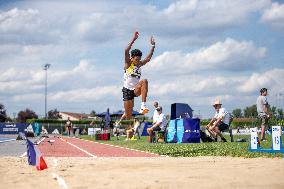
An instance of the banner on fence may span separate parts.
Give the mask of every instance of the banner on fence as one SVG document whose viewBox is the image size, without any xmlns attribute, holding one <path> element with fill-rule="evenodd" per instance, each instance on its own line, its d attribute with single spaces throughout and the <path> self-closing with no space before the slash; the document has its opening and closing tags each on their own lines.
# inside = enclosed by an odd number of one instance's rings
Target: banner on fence
<svg viewBox="0 0 284 189">
<path fill-rule="evenodd" d="M 29 124 L 27 123 L 0 123 L 0 134 L 18 134 L 20 132 L 25 132 L 25 128 L 26 130 Z"/>
<path fill-rule="evenodd" d="M 281 127 L 279 126 L 272 126 L 272 146 L 273 150 L 280 150 L 281 148 L 281 133 L 282 135 L 281 131 Z"/>
</svg>

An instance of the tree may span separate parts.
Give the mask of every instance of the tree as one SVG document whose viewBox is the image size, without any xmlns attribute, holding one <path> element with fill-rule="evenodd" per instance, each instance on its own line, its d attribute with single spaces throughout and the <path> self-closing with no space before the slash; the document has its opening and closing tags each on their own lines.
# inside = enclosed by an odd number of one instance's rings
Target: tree
<svg viewBox="0 0 284 189">
<path fill-rule="evenodd" d="M 276 116 L 277 114 L 276 109 L 278 109 L 274 106 L 270 107 L 269 105 L 269 112 L 271 112 L 273 116 Z"/>
<path fill-rule="evenodd" d="M 56 109 L 48 111 L 48 119 L 57 119 L 55 120 L 62 118 L 62 116 L 60 115 L 58 110 Z"/>
<path fill-rule="evenodd" d="M 92 110 L 90 114 L 91 117 L 95 117 L 96 115 L 96 111 L 94 110 Z"/>
<path fill-rule="evenodd" d="M 277 115 L 278 119 L 283 119 L 284 118 L 283 113 L 283 109 L 279 108 L 281 109 L 277 109 Z"/>
<path fill-rule="evenodd" d="M 258 115 L 257 108 L 256 104 L 253 105 L 249 107 L 246 107 L 244 110 L 244 117 L 252 117 L 256 118 Z"/>
<path fill-rule="evenodd" d="M 0 122 L 5 122 L 7 118 L 6 110 L 4 105 L 2 104 L 0 104 Z"/>
<path fill-rule="evenodd" d="M 25 111 L 20 111 L 19 114 L 18 112 L 17 121 L 24 123 L 22 122 L 26 122 L 27 119 L 33 119 L 33 118 L 37 119 L 38 117 L 38 116 L 34 111 L 27 108 Z"/>
<path fill-rule="evenodd" d="M 232 111 L 233 116 L 237 118 L 239 118 L 243 117 L 242 112 L 243 111 L 239 108 L 235 109 Z"/>
</svg>

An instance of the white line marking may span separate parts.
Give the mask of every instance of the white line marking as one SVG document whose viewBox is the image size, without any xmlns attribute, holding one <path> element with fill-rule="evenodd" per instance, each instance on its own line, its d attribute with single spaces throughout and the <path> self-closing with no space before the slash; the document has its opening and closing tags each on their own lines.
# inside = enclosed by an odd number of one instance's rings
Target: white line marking
<svg viewBox="0 0 284 189">
<path fill-rule="evenodd" d="M 38 146 L 43 140 L 44 142 L 45 138 L 44 136 L 41 140 L 36 143 Z"/>
<path fill-rule="evenodd" d="M 8 142 L 11 141 L 15 141 L 17 139 L 8 139 L 0 141 L 0 143 Z"/>
<path fill-rule="evenodd" d="M 20 156 L 21 158 L 26 156 L 27 154 L 27 152 L 25 152 Z"/>
<path fill-rule="evenodd" d="M 92 157 L 96 158 L 98 156 L 96 156 L 81 148 L 67 141 L 66 141 L 68 144 L 74 147 L 87 154 Z M 64 141 L 61 137 L 60 140 Z"/>
<path fill-rule="evenodd" d="M 52 173 L 53 180 L 54 179 L 58 181 L 59 186 L 62 186 L 64 188 L 68 188 L 68 187 L 64 179 L 60 177 L 58 177 L 60 176 L 55 173 Z"/>
</svg>

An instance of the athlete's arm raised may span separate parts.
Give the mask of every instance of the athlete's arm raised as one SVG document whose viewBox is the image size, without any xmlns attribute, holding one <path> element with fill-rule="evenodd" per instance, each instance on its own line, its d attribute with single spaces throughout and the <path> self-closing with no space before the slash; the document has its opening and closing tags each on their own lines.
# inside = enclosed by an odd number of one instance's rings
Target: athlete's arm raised
<svg viewBox="0 0 284 189">
<path fill-rule="evenodd" d="M 139 32 L 137 30 L 136 32 L 135 30 L 134 35 L 132 39 L 128 45 L 125 50 L 125 69 L 127 69 L 130 65 L 130 56 L 129 51 L 130 51 L 132 46 L 135 41 L 139 36 Z"/>
<path fill-rule="evenodd" d="M 141 61 L 142 65 L 144 65 L 150 61 L 153 55 L 155 47 L 155 41 L 153 36 L 151 36 L 150 41 L 151 45 L 152 45 L 151 49 L 149 53 L 145 59 Z"/>
</svg>

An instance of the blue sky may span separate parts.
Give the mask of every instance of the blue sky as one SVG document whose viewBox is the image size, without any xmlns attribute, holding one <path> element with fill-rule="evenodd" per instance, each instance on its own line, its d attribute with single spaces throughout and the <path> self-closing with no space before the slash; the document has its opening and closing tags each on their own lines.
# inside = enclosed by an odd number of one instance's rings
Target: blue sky
<svg viewBox="0 0 284 189">
<path fill-rule="evenodd" d="M 80 1 L 40 0 L 38 1 L 5 1 L 0 3 L 0 103 L 4 104 L 9 115 L 29 107 L 42 117 L 44 113 L 44 88 L 45 74 L 43 70 L 43 64 L 48 63 L 52 65 L 48 72 L 48 110 L 56 108 L 60 111 L 80 112 L 88 113 L 92 110 L 99 112 L 105 111 L 108 106 L 112 112 L 123 108 L 121 91 L 123 74 L 124 49 L 130 40 L 135 30 L 140 31 L 140 37 L 133 46 L 142 50 L 145 56 L 150 48 L 149 38 L 154 35 L 157 45 L 152 61 L 142 69 L 142 77 L 149 79 L 149 89 L 148 106 L 152 105 L 153 101 L 158 100 L 168 114 L 171 103 L 178 102 L 188 103 L 195 111 L 195 115 L 199 113 L 205 118 L 214 113 L 211 104 L 215 99 L 221 99 L 224 107 L 231 111 L 236 108 L 243 108 L 254 104 L 260 88 L 265 87 L 269 88 L 269 101 L 273 105 L 283 109 L 284 101 L 284 1 L 256 0 L 238 0 L 234 1 L 216 0 L 209 1 L 203 0 L 172 0 L 118 1 L 111 0 L 105 1 Z M 140 98 L 136 98 L 135 109 L 140 108 Z"/>
</svg>

